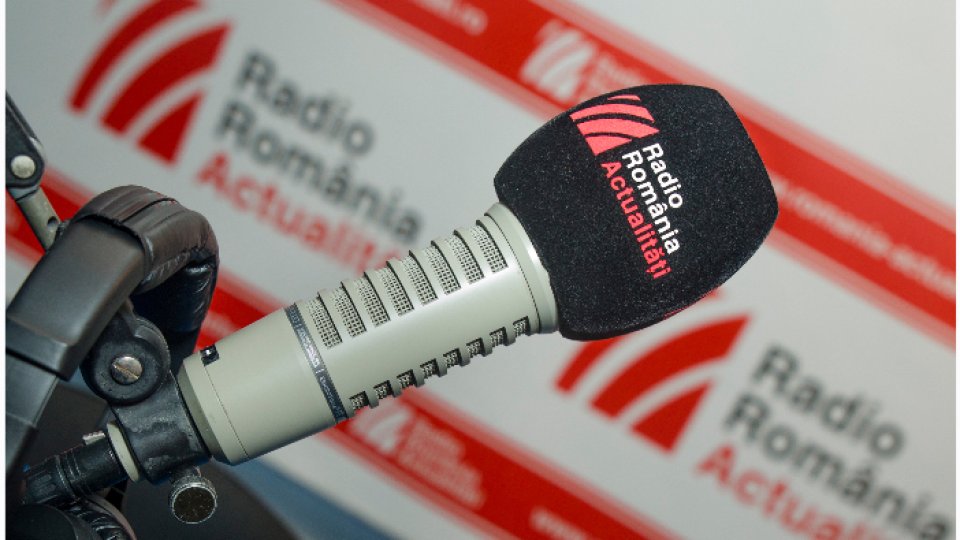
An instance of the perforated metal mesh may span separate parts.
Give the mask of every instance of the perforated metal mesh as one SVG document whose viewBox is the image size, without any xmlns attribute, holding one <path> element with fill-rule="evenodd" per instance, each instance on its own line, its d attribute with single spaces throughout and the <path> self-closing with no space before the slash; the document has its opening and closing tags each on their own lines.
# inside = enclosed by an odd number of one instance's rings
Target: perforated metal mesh
<svg viewBox="0 0 960 540">
<path fill-rule="evenodd" d="M 402 389 L 414 384 L 415 378 L 414 380 L 413 370 L 401 374 L 397 376 L 398 381 Z"/>
<path fill-rule="evenodd" d="M 506 331 L 503 327 L 499 329 L 490 333 L 492 344 L 493 347 L 496 347 L 506 342 Z"/>
<path fill-rule="evenodd" d="M 324 304 L 318 297 L 308 303 L 308 309 L 310 317 L 316 327 L 318 333 L 324 345 L 328 348 L 330 348 L 341 343 L 341 339 Z"/>
<path fill-rule="evenodd" d="M 470 229 L 470 233 L 479 245 L 488 264 L 490 265 L 493 272 L 497 272 L 507 267 L 506 261 L 487 230 L 481 225 L 476 225 Z"/>
<path fill-rule="evenodd" d="M 468 351 L 471 358 L 482 353 L 483 348 L 482 345 L 482 340 L 478 338 L 478 339 L 472 341 L 467 344 Z"/>
<path fill-rule="evenodd" d="M 412 255 L 356 281 L 358 301 L 376 326 L 389 321 L 387 302 L 401 315 L 414 310 L 412 293 L 425 305 L 437 299 L 438 293 L 425 272 L 432 272 L 444 294 L 452 293 L 462 288 L 464 278 L 470 284 L 485 278 L 481 264 L 486 263 L 494 273 L 507 268 L 506 259 L 486 227 L 479 223 L 474 227 L 440 240 L 421 252 L 417 252 L 418 259 Z M 419 365 L 423 379 L 439 375 L 441 365 L 445 369 L 464 364 L 470 358 L 491 352 L 484 345 L 485 337 L 479 337 L 465 344 L 467 358 L 462 356 L 463 347 L 457 347 Z M 350 336 L 355 336 L 366 331 L 355 304 L 342 286 L 331 294 L 338 312 L 342 316 Z M 318 326 L 329 328 L 329 341 L 339 343 L 340 338 L 323 303 L 318 301 L 314 317 Z M 508 325 L 489 332 L 491 348 L 507 344 L 508 337 Z M 412 369 L 396 376 L 397 386 L 404 388 L 416 385 L 420 375 Z M 372 388 L 378 400 L 394 395 L 392 381 L 384 381 Z M 530 320 L 525 317 L 512 322 L 512 328 L 517 336 L 530 334 Z M 349 399 L 356 410 L 369 405 L 368 394 L 361 392 Z M 377 289 L 372 279 L 374 274 L 385 287 Z M 464 274 L 454 274 L 454 264 L 458 265 Z M 412 287 L 403 285 L 410 282 Z"/>
<path fill-rule="evenodd" d="M 388 321 L 389 318 L 380 299 L 372 285 L 366 277 L 362 277 L 356 281 L 356 284 L 361 296 L 366 311 L 370 316 L 375 326 L 378 326 Z"/>
<path fill-rule="evenodd" d="M 436 295 L 418 262 L 411 256 L 402 259 L 401 264 L 413 282 L 419 299 L 422 304 L 426 304 L 436 299 Z"/>
<path fill-rule="evenodd" d="M 442 288 L 445 294 L 449 294 L 458 290 L 460 286 L 455 277 L 449 264 L 443 256 L 441 252 L 436 247 L 432 246 L 425 250 L 431 266 L 440 279 Z"/>
<path fill-rule="evenodd" d="M 347 330 L 352 338 L 364 332 L 365 328 L 353 303 L 344 288 L 340 287 L 331 291 L 338 311 L 347 326 Z"/>
<path fill-rule="evenodd" d="M 459 236 L 455 235 L 444 240 L 451 248 L 454 252 L 461 266 L 466 274 L 469 283 L 474 283 L 483 277 L 482 272 L 476 260 L 463 240 Z"/>
<path fill-rule="evenodd" d="M 459 347 L 444 353 L 441 357 L 419 364 L 424 380 L 439 374 L 439 362 L 443 362 L 448 369 L 454 366 L 462 365 L 462 358 Z M 507 343 L 507 328 L 500 328 L 489 333 L 493 348 Z M 373 387 L 378 399 L 383 399 L 394 394 L 389 381 L 385 381 Z M 478 338 L 466 344 L 470 358 L 484 353 L 482 338 Z M 415 384 L 414 372 L 411 370 L 398 375 L 397 378 L 400 388 L 405 388 Z M 370 405 L 366 393 L 360 393 L 350 398 L 355 410 Z M 514 322 L 513 327 L 518 336 L 526 334 L 529 329 L 529 319 L 525 317 Z"/>
<path fill-rule="evenodd" d="M 513 324 L 514 329 L 517 336 L 524 335 L 528 335 L 529 329 L 529 322 L 528 318 L 524 317 L 525 318 L 515 321 Z"/>
<path fill-rule="evenodd" d="M 447 367 L 450 367 L 461 364 L 461 356 L 459 350 L 455 349 L 444 354 L 443 358 L 446 363 Z"/>
<path fill-rule="evenodd" d="M 438 365 L 436 360 L 431 360 L 420 365 L 422 370 L 423 370 L 424 378 L 430 377 L 434 375 L 438 372 Z"/>
<path fill-rule="evenodd" d="M 354 412 L 368 405 L 369 401 L 365 393 L 362 392 L 355 395 L 350 398 L 351 404 L 354 410 Z"/>
<path fill-rule="evenodd" d="M 376 271 L 377 275 L 386 286 L 389 296 L 395 310 L 401 315 L 405 314 L 413 309 L 412 305 L 406 292 L 403 288 L 392 268 L 388 267 Z"/>
</svg>

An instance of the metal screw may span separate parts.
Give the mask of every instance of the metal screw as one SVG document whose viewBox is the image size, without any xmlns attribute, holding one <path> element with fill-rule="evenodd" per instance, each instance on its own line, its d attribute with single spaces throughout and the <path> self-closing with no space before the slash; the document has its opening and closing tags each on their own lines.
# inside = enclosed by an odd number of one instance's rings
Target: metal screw
<svg viewBox="0 0 960 540">
<path fill-rule="evenodd" d="M 201 476 L 199 470 L 193 467 L 189 467 L 172 474 L 172 487 L 168 501 L 169 508 L 174 516 L 182 522 L 189 524 L 196 524 L 205 521 L 215 513 L 217 506 L 217 497 L 215 488 L 209 480 Z"/>
<path fill-rule="evenodd" d="M 85 446 L 92 444 L 102 439 L 106 438 L 106 434 L 102 431 L 98 431 L 89 433 L 82 436 L 82 441 Z"/>
<path fill-rule="evenodd" d="M 17 177 L 23 179 L 31 178 L 36 171 L 36 164 L 32 158 L 26 155 L 16 155 L 11 161 L 10 165 L 12 173 Z"/>
<path fill-rule="evenodd" d="M 123 355 L 114 359 L 110 368 L 110 373 L 113 379 L 120 384 L 127 385 L 137 382 L 142 375 L 143 367 L 139 359 L 128 355 Z"/>
</svg>

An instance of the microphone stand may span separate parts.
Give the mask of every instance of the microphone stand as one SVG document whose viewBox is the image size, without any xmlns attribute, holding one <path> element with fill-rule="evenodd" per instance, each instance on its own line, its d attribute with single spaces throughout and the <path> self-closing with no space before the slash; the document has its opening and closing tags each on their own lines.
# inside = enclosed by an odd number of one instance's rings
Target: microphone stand
<svg viewBox="0 0 960 540">
<path fill-rule="evenodd" d="M 181 522 L 198 523 L 212 515 L 217 505 L 215 487 L 195 468 L 210 456 L 189 416 L 173 377 L 184 357 L 192 353 L 212 297 L 219 263 L 217 241 L 206 219 L 168 197 L 137 186 L 118 187 L 94 198 L 67 223 L 61 223 L 39 185 L 44 167 L 42 146 L 8 94 L 6 100 L 7 188 L 46 251 L 9 304 L 6 317 L 6 467 L 8 487 L 26 484 L 25 505 L 16 509 L 8 518 L 8 534 L 45 538 L 73 530 L 73 538 L 136 538 L 121 515 L 95 493 L 124 481 L 144 477 L 154 483 L 171 479 L 170 509 Z M 104 428 L 83 438 L 83 443 L 22 472 L 22 458 L 37 432 L 38 424 L 59 379 L 69 381 L 79 369 L 89 388 L 109 406 L 113 418 Z M 119 436 L 126 441 L 122 452 L 111 441 Z"/>
</svg>

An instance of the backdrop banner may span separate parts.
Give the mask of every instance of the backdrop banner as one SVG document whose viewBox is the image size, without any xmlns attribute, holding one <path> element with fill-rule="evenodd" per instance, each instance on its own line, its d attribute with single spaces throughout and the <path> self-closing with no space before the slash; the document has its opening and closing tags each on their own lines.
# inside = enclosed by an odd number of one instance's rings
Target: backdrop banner
<svg viewBox="0 0 960 540">
<path fill-rule="evenodd" d="M 12 3 L 7 6 L 7 89 L 44 144 L 49 165 L 42 185 L 63 219 L 95 194 L 117 185 L 138 184 L 172 196 L 209 219 L 219 239 L 223 271 L 200 344 L 211 343 L 284 306 L 471 224 L 496 200 L 491 179 L 511 151 L 543 122 L 583 99 L 621 87 L 660 83 L 699 84 L 718 88 L 737 110 L 771 174 L 781 215 L 769 240 L 743 270 L 704 301 L 663 323 L 622 338 L 586 343 L 546 335 L 529 337 L 359 414 L 355 419 L 261 458 L 268 466 L 381 530 L 404 538 L 793 538 L 859 540 L 955 538 L 955 248 L 953 90 L 953 50 L 953 6 L 917 6 L 914 20 L 864 3 L 859 11 L 822 0 L 797 7 L 709 5 L 646 6 L 626 1 L 569 3 L 532 0 L 286 0 L 282 2 L 120 1 Z M 8 298 L 42 251 L 8 196 L 6 218 Z"/>
</svg>

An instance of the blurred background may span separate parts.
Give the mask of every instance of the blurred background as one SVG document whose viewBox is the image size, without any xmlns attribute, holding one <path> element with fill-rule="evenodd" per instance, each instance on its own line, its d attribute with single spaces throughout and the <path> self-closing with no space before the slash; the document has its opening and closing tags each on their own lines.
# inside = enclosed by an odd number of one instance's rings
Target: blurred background
<svg viewBox="0 0 960 540">
<path fill-rule="evenodd" d="M 274 310 L 472 223 L 496 200 L 491 178 L 516 145 L 548 118 L 592 95 L 636 84 L 683 83 L 717 87 L 738 111 L 768 168 L 782 208 L 777 227 L 759 253 L 714 296 L 662 324 L 624 338 L 589 344 L 542 336 L 527 338 L 338 427 L 228 471 L 294 534 L 304 538 L 738 538 L 955 538 L 955 2 L 923 2 L 688 2 L 485 0 L 87 1 L 14 1 L 6 3 L 6 87 L 47 149 L 44 188 L 64 219 L 95 194 L 118 185 L 139 184 L 172 196 L 208 217 L 219 239 L 223 272 L 202 339 L 207 344 Z M 8 197 L 6 220 L 6 289 L 8 300 L 41 253 Z"/>
</svg>

